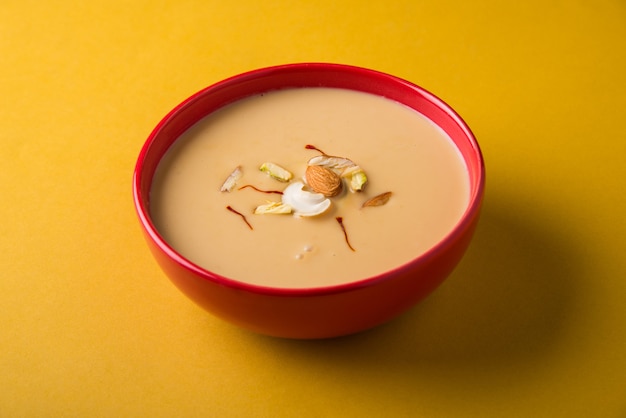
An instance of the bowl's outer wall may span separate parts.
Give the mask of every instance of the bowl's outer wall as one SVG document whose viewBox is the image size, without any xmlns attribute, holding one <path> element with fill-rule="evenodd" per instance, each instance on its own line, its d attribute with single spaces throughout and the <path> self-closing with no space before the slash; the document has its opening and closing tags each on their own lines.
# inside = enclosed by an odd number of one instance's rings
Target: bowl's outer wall
<svg viewBox="0 0 626 418">
<path fill-rule="evenodd" d="M 484 166 L 480 150 L 472 133 L 459 116 L 438 98 L 417 86 L 393 76 L 365 69 L 335 64 L 312 64 L 287 65 L 258 70 L 230 78 L 198 92 L 171 111 L 153 131 L 141 152 L 135 172 L 134 185 L 135 205 L 150 249 L 160 266 L 173 283 L 186 295 L 202 307 L 219 317 L 256 332 L 276 336 L 294 338 L 322 338 L 344 335 L 367 329 L 387 321 L 406 310 L 434 290 L 449 274 L 461 259 L 470 241 L 478 219 L 484 191 Z M 353 89 L 383 96 L 400 102 L 427 116 L 442 128 L 455 142 L 467 164 L 470 181 L 470 204 L 462 220 L 454 231 L 427 254 L 377 279 L 335 288 L 292 291 L 278 290 L 273 292 L 234 282 L 206 272 L 184 259 L 168 246 L 155 229 L 149 215 L 151 182 L 158 163 L 169 147 L 182 133 L 206 115 L 225 105 L 248 96 L 281 88 L 294 88 L 298 87 L 332 87 Z"/>
<path fill-rule="evenodd" d="M 229 322 L 258 333 L 280 337 L 305 339 L 334 337 L 356 333 L 386 322 L 402 313 L 429 294 L 441 284 L 461 259 L 470 241 L 478 216 L 474 216 L 472 222 L 466 225 L 466 229 L 447 249 L 410 269 L 404 269 L 388 279 L 381 280 L 374 285 L 368 285 L 336 293 L 306 295 L 296 294 L 273 295 L 254 292 L 223 285 L 201 277 L 169 257 L 150 236 L 145 235 L 150 249 L 161 268 L 175 285 L 188 297 L 204 309 Z"/>
</svg>

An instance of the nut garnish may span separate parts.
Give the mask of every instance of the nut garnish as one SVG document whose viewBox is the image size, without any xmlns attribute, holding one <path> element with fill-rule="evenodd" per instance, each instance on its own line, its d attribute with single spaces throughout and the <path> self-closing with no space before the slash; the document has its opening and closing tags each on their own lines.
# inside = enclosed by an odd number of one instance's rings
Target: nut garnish
<svg viewBox="0 0 626 418">
<path fill-rule="evenodd" d="M 266 204 L 257 206 L 254 211 L 254 214 L 288 214 L 292 213 L 292 208 L 284 203 L 274 202 L 269 202 Z"/>
<path fill-rule="evenodd" d="M 220 189 L 221 192 L 231 192 L 232 190 L 235 186 L 237 182 L 242 176 L 243 175 L 242 171 L 241 166 L 237 166 L 226 179 L 222 185 Z"/>
<path fill-rule="evenodd" d="M 363 203 L 362 207 L 381 206 L 386 204 L 389 200 L 392 194 L 392 192 L 387 192 L 380 194 L 370 199 Z"/>
<path fill-rule="evenodd" d="M 320 215 L 326 211 L 331 205 L 331 201 L 322 194 L 320 193 L 315 193 L 305 190 L 302 182 L 298 181 L 290 184 L 284 191 L 282 197 L 282 203 L 292 208 L 293 212 L 296 217 L 308 217 Z"/>
<path fill-rule="evenodd" d="M 288 182 L 293 178 L 293 174 L 287 170 L 280 166 L 274 163 L 270 162 L 264 162 L 259 168 L 259 170 L 264 172 L 273 178 L 282 182 Z"/>
<path fill-rule="evenodd" d="M 324 166 L 330 168 L 343 169 L 357 165 L 352 161 L 346 158 L 342 157 L 323 155 L 312 157 L 308 162 L 308 165 Z"/>
<path fill-rule="evenodd" d="M 355 165 L 345 169 L 342 173 L 341 176 L 349 179 L 349 186 L 351 191 L 356 192 L 361 192 L 367 182 L 367 177 L 361 166 Z"/>
<path fill-rule="evenodd" d="M 308 160 L 303 178 L 292 182 L 293 174 L 284 168 L 272 162 L 266 162 L 260 165 L 259 170 L 273 178 L 287 184 L 284 190 L 267 190 L 261 189 L 251 184 L 244 184 L 236 189 L 241 190 L 250 188 L 262 193 L 281 195 L 281 202 L 269 201 L 263 204 L 256 206 L 252 212 L 256 215 L 276 215 L 293 214 L 295 218 L 314 217 L 327 213 L 329 208 L 335 203 L 329 198 L 336 197 L 337 201 L 341 199 L 344 186 L 351 192 L 362 192 L 368 181 L 368 177 L 363 169 L 352 160 L 344 157 L 330 155 L 313 145 L 306 145 L 305 149 L 316 150 L 321 154 Z M 234 190 L 237 182 L 243 177 L 242 167 L 238 165 L 224 182 L 220 190 L 224 192 L 230 192 Z M 364 202 L 361 207 L 372 207 L 385 205 L 390 199 L 392 192 L 384 192 Z M 349 241 L 347 229 L 344 224 L 342 215 L 334 217 L 343 232 L 346 244 L 351 251 L 356 251 Z M 227 205 L 226 209 L 242 218 L 250 230 L 254 229 L 243 214 Z M 296 255 L 297 260 L 305 257 L 305 253 L 312 251 L 312 247 L 308 246 L 304 250 Z"/>
<path fill-rule="evenodd" d="M 349 187 L 352 192 L 358 192 L 362 191 L 367 181 L 367 177 L 363 169 L 351 160 L 347 158 L 324 154 L 313 157 L 308 161 L 308 166 L 321 166 L 331 169 L 342 177 L 348 179 L 348 183 Z"/>
<path fill-rule="evenodd" d="M 306 169 L 305 176 L 308 186 L 314 191 L 322 194 L 327 197 L 332 197 L 338 195 L 342 190 L 342 185 L 343 185 L 341 177 L 336 173 L 330 169 L 323 166 L 315 165 L 309 165 Z"/>
</svg>

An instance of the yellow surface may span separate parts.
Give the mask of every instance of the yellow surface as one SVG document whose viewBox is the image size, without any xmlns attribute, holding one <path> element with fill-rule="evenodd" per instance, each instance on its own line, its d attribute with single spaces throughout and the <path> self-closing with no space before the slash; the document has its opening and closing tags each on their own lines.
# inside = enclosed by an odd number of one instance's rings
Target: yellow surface
<svg viewBox="0 0 626 418">
<path fill-rule="evenodd" d="M 544 2 L 324 1 L 319 2 L 263 1 L 1 1 L 0 8 L 0 306 L 0 417 L 84 417 L 88 416 L 343 417 L 626 417 L 626 200 L 624 190 L 626 174 L 626 3 L 622 0 Z M 466 258 L 446 283 L 422 304 L 389 324 L 360 335 L 328 341 L 290 341 L 257 336 L 213 318 L 183 297 L 160 272 L 144 245 L 131 202 L 131 175 L 137 154 L 151 129 L 172 107 L 196 91 L 223 78 L 258 67 L 300 61 L 330 61 L 369 67 L 406 78 L 441 96 L 467 120 L 481 143 L 489 170 L 483 219 Z"/>
</svg>

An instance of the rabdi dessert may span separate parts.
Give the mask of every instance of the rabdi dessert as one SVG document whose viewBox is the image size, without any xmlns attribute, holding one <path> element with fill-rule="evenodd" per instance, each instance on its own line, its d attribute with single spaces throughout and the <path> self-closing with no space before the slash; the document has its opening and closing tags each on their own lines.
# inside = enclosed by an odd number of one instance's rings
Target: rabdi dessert
<svg viewBox="0 0 626 418">
<path fill-rule="evenodd" d="M 468 207 L 470 187 L 467 167 L 457 147 L 444 131 L 417 111 L 397 102 L 372 94 L 338 88 L 306 87 L 272 91 L 236 101 L 206 116 L 178 138 L 158 165 L 151 189 L 150 210 L 155 227 L 172 248 L 197 265 L 216 274 L 253 285 L 283 288 L 308 288 L 330 286 L 366 279 L 397 268 L 430 249 L 454 229 Z"/>
</svg>

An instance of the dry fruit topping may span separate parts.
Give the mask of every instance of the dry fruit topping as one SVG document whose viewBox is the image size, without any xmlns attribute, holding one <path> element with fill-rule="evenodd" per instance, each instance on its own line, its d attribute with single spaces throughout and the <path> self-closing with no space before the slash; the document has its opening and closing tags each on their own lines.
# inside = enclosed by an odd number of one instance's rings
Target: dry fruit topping
<svg viewBox="0 0 626 418">
<path fill-rule="evenodd" d="M 306 145 L 305 148 L 315 150 L 321 154 L 308 160 L 302 180 L 292 181 L 294 177 L 290 171 L 273 162 L 265 162 L 259 166 L 259 170 L 264 172 L 277 181 L 289 184 L 282 190 L 262 190 L 252 185 L 241 186 L 237 190 L 251 188 L 259 192 L 268 193 L 273 193 L 281 195 L 281 201 L 268 201 L 255 207 L 253 214 L 292 214 L 297 217 L 311 217 L 320 215 L 326 212 L 332 205 L 332 198 L 340 198 L 346 188 L 352 192 L 362 192 L 368 181 L 367 176 L 362 168 L 351 160 L 343 157 L 329 155 L 312 145 Z M 226 179 L 220 188 L 221 192 L 231 192 L 243 175 L 242 166 L 237 166 Z M 386 205 L 391 196 L 392 192 L 384 192 L 362 203 L 362 208 Z M 347 244 L 353 252 L 355 250 L 349 243 L 342 216 L 336 218 L 344 233 Z M 241 216 L 251 230 L 252 227 L 241 213 L 228 206 L 228 210 Z"/>
</svg>

